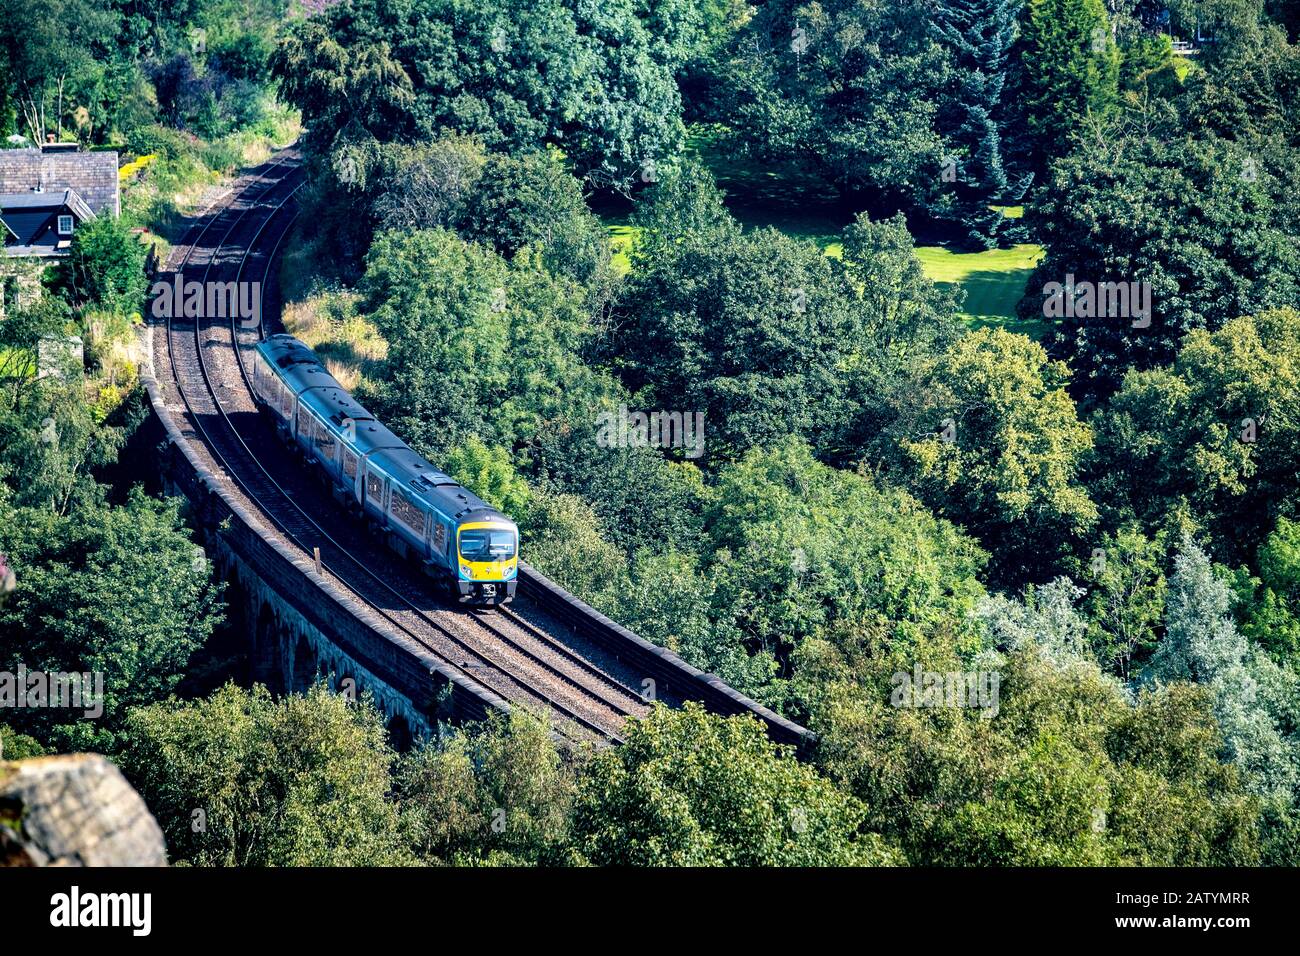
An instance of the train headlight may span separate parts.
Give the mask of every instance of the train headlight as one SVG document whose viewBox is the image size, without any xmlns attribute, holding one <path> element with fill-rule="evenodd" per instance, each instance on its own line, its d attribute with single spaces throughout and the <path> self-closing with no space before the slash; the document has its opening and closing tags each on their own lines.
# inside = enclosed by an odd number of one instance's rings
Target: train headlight
<svg viewBox="0 0 1300 956">
<path fill-rule="evenodd" d="M 461 574 L 468 578 L 472 576 L 470 567 L 462 564 L 460 566 L 460 570 Z"/>
</svg>

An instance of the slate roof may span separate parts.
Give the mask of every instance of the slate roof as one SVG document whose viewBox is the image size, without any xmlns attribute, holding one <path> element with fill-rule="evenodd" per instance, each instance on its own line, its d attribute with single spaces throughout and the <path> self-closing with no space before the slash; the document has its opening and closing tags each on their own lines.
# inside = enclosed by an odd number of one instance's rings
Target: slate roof
<svg viewBox="0 0 1300 956">
<path fill-rule="evenodd" d="M 10 258 L 33 256 L 44 257 L 63 255 L 71 241 L 56 232 L 57 216 L 68 210 L 80 223 L 95 218 L 94 213 L 83 199 L 70 189 L 52 191 L 0 194 L 0 217 L 13 244 L 6 238 L 5 255 Z"/>
<path fill-rule="evenodd" d="M 120 191 L 118 175 L 118 153 L 114 151 L 83 151 L 43 152 L 38 149 L 0 149 L 0 194 L 32 193 L 42 184 L 47 194 L 70 188 L 95 215 L 107 210 L 115 217 L 120 216 Z"/>
<path fill-rule="evenodd" d="M 53 191 L 6 194 L 0 195 L 0 209 L 49 209 L 67 207 L 84 221 L 95 217 L 95 213 L 83 199 L 71 188 Z"/>
</svg>

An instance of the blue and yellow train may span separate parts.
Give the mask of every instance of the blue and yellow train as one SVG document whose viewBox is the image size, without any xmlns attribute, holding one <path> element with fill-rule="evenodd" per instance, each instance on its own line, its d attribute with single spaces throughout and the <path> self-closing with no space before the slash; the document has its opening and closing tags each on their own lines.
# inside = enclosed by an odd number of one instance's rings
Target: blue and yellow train
<svg viewBox="0 0 1300 956">
<path fill-rule="evenodd" d="M 424 571 L 444 583 L 451 594 L 462 603 L 495 604 L 508 602 L 515 594 L 518 569 L 518 529 L 515 523 L 417 454 L 359 404 L 324 367 L 311 349 L 292 336 L 282 334 L 269 337 L 256 347 L 252 365 L 252 383 L 257 402 L 272 417 L 283 437 L 297 448 L 308 462 L 321 469 L 340 501 L 365 518 L 398 554 L 409 560 L 419 560 Z"/>
</svg>

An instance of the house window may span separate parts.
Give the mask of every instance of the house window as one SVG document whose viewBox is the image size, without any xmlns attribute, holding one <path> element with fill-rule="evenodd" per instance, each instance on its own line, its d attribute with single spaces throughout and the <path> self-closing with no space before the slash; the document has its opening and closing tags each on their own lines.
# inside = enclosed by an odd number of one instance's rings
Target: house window
<svg viewBox="0 0 1300 956">
<path fill-rule="evenodd" d="M 74 225 L 73 215 L 59 215 L 57 221 L 57 226 L 58 234 L 62 236 L 70 235 L 73 233 Z"/>
</svg>

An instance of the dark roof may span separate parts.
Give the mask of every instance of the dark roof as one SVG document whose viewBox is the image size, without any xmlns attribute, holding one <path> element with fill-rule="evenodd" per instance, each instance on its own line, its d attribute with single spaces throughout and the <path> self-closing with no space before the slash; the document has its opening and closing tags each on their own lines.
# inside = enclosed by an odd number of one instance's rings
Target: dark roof
<svg viewBox="0 0 1300 956">
<path fill-rule="evenodd" d="M 95 215 L 108 209 L 114 217 L 120 215 L 120 192 L 118 174 L 118 155 L 116 151 L 74 152 L 44 152 L 38 149 L 0 149 L 0 194 L 31 194 L 39 186 L 43 186 L 47 194 L 70 189 L 80 197 Z"/>
<path fill-rule="evenodd" d="M 53 191 L 18 193 L 13 193 L 0 195 L 0 210 L 25 209 L 53 209 L 66 207 L 83 221 L 94 218 L 95 214 L 84 200 L 71 189 L 62 189 Z"/>
<path fill-rule="evenodd" d="M 71 241 L 57 232 L 57 216 L 71 214 L 76 221 L 83 222 L 96 217 L 88 205 L 70 188 L 50 192 L 6 194 L 0 196 L 0 219 L 4 224 L 6 236 L 5 255 L 10 258 L 33 256 L 44 257 L 64 255 Z"/>
</svg>

